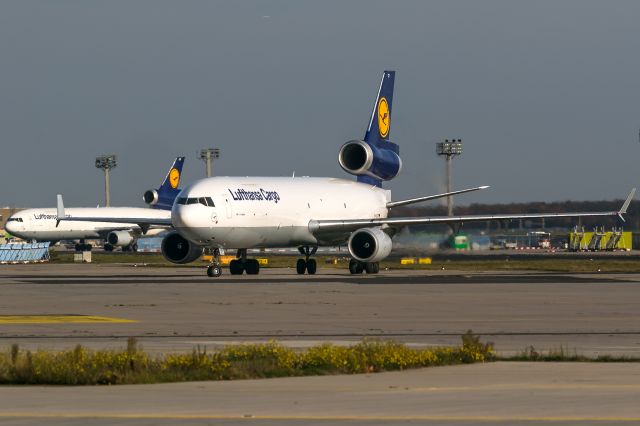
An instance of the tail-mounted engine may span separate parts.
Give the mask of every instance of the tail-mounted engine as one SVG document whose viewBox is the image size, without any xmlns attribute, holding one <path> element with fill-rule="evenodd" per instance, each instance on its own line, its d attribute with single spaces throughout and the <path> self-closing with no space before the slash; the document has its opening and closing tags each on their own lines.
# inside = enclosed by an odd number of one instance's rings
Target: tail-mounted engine
<svg viewBox="0 0 640 426">
<path fill-rule="evenodd" d="M 402 162 L 399 156 L 394 150 L 385 148 L 380 145 L 376 146 L 367 142 L 359 140 L 351 140 L 343 145 L 340 150 L 338 158 L 340 166 L 347 172 L 353 175 L 360 176 L 369 176 L 381 180 L 389 180 L 397 176 L 400 171 L 402 166 Z"/>
<path fill-rule="evenodd" d="M 361 262 L 378 262 L 384 259 L 390 254 L 392 247 L 392 240 L 381 228 L 362 228 L 352 233 L 348 241 L 348 248 L 352 257 Z"/>
<path fill-rule="evenodd" d="M 383 76 L 365 135 L 363 140 L 352 140 L 344 144 L 339 151 L 339 164 L 346 172 L 358 176 L 358 182 L 375 185 L 381 187 L 383 181 L 393 179 L 400 172 L 402 165 L 397 144 L 390 142 L 390 131 L 395 71 L 384 71 Z"/>
<path fill-rule="evenodd" d="M 144 202 L 149 205 L 152 206 L 157 204 L 159 200 L 159 195 L 157 190 L 153 189 L 144 192 L 143 197 Z"/>
<path fill-rule="evenodd" d="M 186 239 L 176 232 L 172 232 L 165 236 L 161 244 L 161 251 L 164 257 L 169 261 L 176 264 L 184 264 L 192 262 L 198 259 L 203 254 L 203 248 Z"/>
</svg>

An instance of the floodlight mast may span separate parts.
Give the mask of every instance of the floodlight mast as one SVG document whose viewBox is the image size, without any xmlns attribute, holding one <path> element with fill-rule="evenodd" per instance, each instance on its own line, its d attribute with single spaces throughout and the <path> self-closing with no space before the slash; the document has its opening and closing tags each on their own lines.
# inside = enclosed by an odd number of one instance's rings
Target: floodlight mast
<svg viewBox="0 0 640 426">
<path fill-rule="evenodd" d="M 206 148 L 199 151 L 199 159 L 205 161 L 206 165 L 206 176 L 211 178 L 212 174 L 212 163 L 213 159 L 219 158 L 220 154 L 220 148 Z"/>
<path fill-rule="evenodd" d="M 462 139 L 446 139 L 442 142 L 436 143 L 436 151 L 438 156 L 445 156 L 446 164 L 447 186 L 447 192 L 452 192 L 452 161 L 453 157 L 462 154 Z M 448 216 L 453 216 L 453 198 L 449 195 L 447 198 L 447 212 Z"/>
<path fill-rule="evenodd" d="M 110 206 L 110 170 L 117 166 L 117 159 L 116 155 L 105 155 L 96 157 L 95 164 L 96 168 L 102 169 L 104 171 L 105 187 L 105 206 L 108 207 Z"/>
</svg>

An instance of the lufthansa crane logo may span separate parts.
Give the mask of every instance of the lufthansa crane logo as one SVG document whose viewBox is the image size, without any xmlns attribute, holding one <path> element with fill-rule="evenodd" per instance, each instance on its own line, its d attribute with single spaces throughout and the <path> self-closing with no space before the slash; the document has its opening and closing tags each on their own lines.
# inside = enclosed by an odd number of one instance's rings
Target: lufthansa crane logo
<svg viewBox="0 0 640 426">
<path fill-rule="evenodd" d="M 390 124 L 389 107 L 387 101 L 385 97 L 381 97 L 378 103 L 377 114 L 378 112 L 378 125 L 380 136 L 385 139 L 389 133 Z"/>
<path fill-rule="evenodd" d="M 176 168 L 172 168 L 169 174 L 169 181 L 171 188 L 175 189 L 178 187 L 180 179 L 180 173 Z"/>
</svg>

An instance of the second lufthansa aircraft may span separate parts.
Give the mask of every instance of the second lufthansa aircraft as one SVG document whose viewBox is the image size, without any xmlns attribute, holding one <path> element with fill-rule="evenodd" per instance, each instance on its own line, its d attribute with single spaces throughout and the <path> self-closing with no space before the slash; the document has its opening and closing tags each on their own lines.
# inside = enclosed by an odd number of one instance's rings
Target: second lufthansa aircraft
<svg viewBox="0 0 640 426">
<path fill-rule="evenodd" d="M 259 274 L 259 265 L 256 260 L 247 258 L 247 248 L 298 247 L 303 257 L 297 261 L 297 273 L 315 274 L 317 266 L 314 256 L 318 246 L 332 246 L 346 244 L 352 258 L 349 265 L 350 273 L 378 273 L 379 262 L 389 255 L 392 249 L 392 237 L 403 227 L 414 224 L 444 223 L 453 225 L 465 222 L 530 218 L 622 215 L 626 211 L 635 191 L 631 192 L 619 211 L 609 212 L 474 215 L 447 217 L 388 217 L 390 210 L 399 206 L 486 188 L 480 187 L 453 192 L 392 202 L 391 192 L 382 188 L 383 181 L 392 180 L 402 168 L 398 145 L 389 140 L 392 112 L 395 71 L 384 71 L 364 140 L 352 140 L 342 145 L 338 155 L 339 164 L 346 172 L 358 177 L 355 181 L 333 178 L 289 177 L 215 177 L 199 180 L 184 188 L 173 205 L 170 220 L 142 216 L 134 221 L 142 226 L 157 225 L 171 225 L 174 229 L 162 241 L 162 254 L 170 261 L 176 263 L 189 263 L 200 257 L 204 248 L 213 249 L 213 261 L 207 270 L 208 276 L 219 276 L 222 270 L 218 261 L 219 249 L 237 249 L 237 259 L 230 263 L 230 274 Z M 59 195 L 58 218 L 71 221 L 104 220 L 117 220 L 104 218 L 82 218 L 66 215 Z"/>
</svg>

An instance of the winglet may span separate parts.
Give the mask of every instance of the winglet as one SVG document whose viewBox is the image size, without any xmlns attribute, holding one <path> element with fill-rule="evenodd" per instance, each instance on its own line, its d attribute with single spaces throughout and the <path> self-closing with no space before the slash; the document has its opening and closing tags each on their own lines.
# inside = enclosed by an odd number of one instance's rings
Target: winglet
<svg viewBox="0 0 640 426">
<path fill-rule="evenodd" d="M 618 212 L 618 216 L 624 221 L 623 214 L 626 214 L 629 206 L 631 202 L 634 197 L 636 190 L 636 188 L 632 188 L 632 189 L 629 194 L 624 203 Z"/>
<path fill-rule="evenodd" d="M 61 194 L 57 194 L 57 217 L 56 226 L 57 228 L 59 224 L 61 219 L 65 217 L 65 213 L 64 208 L 63 199 Z"/>
</svg>

